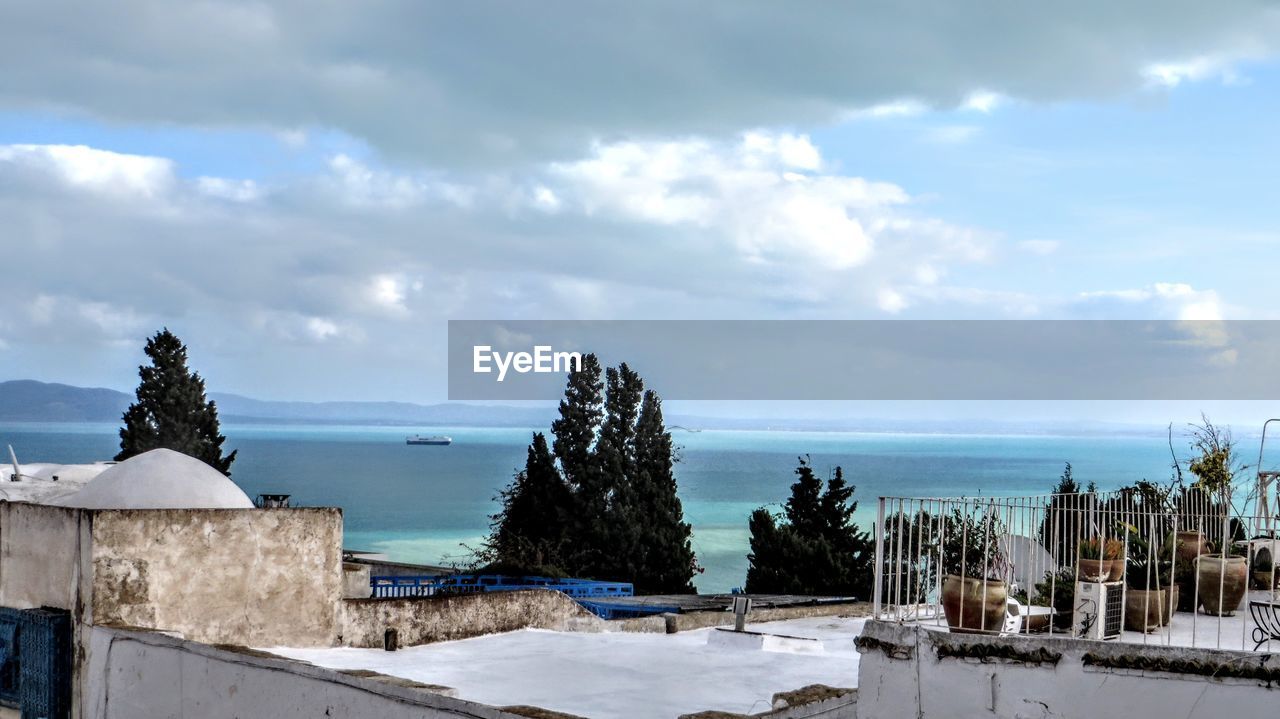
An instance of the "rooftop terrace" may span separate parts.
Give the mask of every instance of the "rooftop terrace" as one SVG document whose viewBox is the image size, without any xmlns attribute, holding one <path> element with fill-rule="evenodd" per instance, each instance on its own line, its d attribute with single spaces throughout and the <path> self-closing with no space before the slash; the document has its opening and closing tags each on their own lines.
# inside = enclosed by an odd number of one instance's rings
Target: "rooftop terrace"
<svg viewBox="0 0 1280 719">
<path fill-rule="evenodd" d="M 265 651 L 329 668 L 347 670 L 365 670 L 453 689 L 458 697 L 494 706 L 529 705 L 589 718 L 667 719 L 707 710 L 751 714 L 771 710 L 773 695 L 817 684 L 850 689 L 857 684 L 859 655 L 853 643 L 865 620 L 859 618 L 815 617 L 747 625 L 747 630 L 788 638 L 774 642 L 753 641 L 756 635 L 739 635 L 713 628 L 666 634 L 618 632 L 580 633 L 530 629 L 463 640 L 417 646 L 392 652 L 375 649 L 331 648 L 270 648 Z"/>
</svg>

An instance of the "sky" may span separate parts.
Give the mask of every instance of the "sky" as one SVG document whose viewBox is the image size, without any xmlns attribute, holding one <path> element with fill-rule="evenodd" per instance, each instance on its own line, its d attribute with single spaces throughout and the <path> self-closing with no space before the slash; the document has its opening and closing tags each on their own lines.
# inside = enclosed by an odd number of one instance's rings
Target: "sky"
<svg viewBox="0 0 1280 719">
<path fill-rule="evenodd" d="M 165 325 L 184 339 L 211 388 L 269 399 L 444 400 L 448 319 L 1274 319 L 1280 217 L 1275 214 L 1280 76 L 1280 8 L 1269 2 L 855 2 L 809 6 L 751 1 L 596 3 L 562 1 L 445 3 L 391 0 L 339 3 L 120 0 L 112 4 L 0 2 L 0 242 L 6 289 L 0 296 L 0 376 L 130 389 L 146 335 Z"/>
</svg>

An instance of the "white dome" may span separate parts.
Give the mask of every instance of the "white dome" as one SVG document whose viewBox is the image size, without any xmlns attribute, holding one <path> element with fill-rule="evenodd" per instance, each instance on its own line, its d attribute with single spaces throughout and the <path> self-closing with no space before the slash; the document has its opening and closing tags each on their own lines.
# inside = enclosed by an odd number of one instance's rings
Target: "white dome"
<svg viewBox="0 0 1280 719">
<path fill-rule="evenodd" d="M 61 506 L 93 509 L 224 508 L 253 508 L 253 504 L 247 495 L 228 478 L 200 460 L 169 449 L 155 449 L 108 467 L 76 493 L 49 502 Z"/>
</svg>

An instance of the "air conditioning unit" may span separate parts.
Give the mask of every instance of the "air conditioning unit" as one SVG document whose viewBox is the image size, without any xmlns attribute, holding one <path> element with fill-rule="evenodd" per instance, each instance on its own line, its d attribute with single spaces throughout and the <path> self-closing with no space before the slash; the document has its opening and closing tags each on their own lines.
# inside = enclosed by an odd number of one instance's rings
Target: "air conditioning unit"
<svg viewBox="0 0 1280 719">
<path fill-rule="evenodd" d="M 1074 601 L 1073 622 L 1073 635 L 1079 638 L 1104 640 L 1118 638 L 1123 630 L 1124 599 L 1123 582 L 1098 583 L 1094 582 L 1077 582 Z"/>
</svg>

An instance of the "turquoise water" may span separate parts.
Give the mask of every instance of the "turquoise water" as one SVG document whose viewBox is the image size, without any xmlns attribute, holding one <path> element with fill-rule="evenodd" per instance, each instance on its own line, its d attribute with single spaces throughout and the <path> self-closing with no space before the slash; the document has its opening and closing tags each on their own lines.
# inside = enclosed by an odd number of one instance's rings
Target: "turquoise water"
<svg viewBox="0 0 1280 719">
<path fill-rule="evenodd" d="M 1077 480 L 1109 489 L 1141 479 L 1167 479 L 1169 454 L 1162 435 L 1097 437 L 985 436 L 707 430 L 699 433 L 675 432 L 680 458 L 676 471 L 687 520 L 694 526 L 694 547 L 706 571 L 695 580 L 700 591 L 725 591 L 744 583 L 748 546 L 747 517 L 755 507 L 780 504 L 787 496 L 797 455 L 808 453 L 821 474 L 840 464 L 857 488 L 858 516 L 865 529 L 872 522 L 877 496 L 933 496 L 1027 494 L 1049 492 L 1067 460 L 1073 464 Z M 227 446 L 239 450 L 232 477 L 250 495 L 275 492 L 291 494 L 297 504 L 343 507 L 347 547 L 381 551 L 400 561 L 437 563 L 466 562 L 468 550 L 484 536 L 496 494 L 522 463 L 532 429 L 430 427 L 305 426 L 226 425 Z M 115 424 L 0 423 L 0 448 L 12 443 L 21 461 L 84 462 L 110 458 L 118 448 Z M 406 446 L 403 436 L 416 432 L 451 435 L 455 442 L 450 447 Z"/>
</svg>

